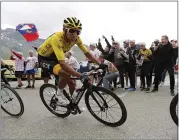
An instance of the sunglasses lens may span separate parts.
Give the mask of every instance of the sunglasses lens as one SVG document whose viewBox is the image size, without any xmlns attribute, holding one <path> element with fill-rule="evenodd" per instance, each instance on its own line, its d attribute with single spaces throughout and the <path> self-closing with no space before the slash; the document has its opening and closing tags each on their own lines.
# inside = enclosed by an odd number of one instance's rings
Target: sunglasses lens
<svg viewBox="0 0 179 140">
<path fill-rule="evenodd" d="M 75 33 L 76 32 L 79 36 L 80 32 L 79 30 L 70 29 L 69 32 L 71 33 Z"/>
</svg>

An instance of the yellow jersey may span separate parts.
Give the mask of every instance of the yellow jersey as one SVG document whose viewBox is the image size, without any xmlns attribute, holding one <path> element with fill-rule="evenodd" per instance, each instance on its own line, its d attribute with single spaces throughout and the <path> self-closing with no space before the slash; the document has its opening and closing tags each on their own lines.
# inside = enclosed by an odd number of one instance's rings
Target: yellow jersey
<svg viewBox="0 0 179 140">
<path fill-rule="evenodd" d="M 39 55 L 43 56 L 44 57 L 54 57 L 54 53 L 55 55 L 57 60 L 65 60 L 65 55 L 64 53 L 70 50 L 75 44 L 80 48 L 83 53 L 87 53 L 88 51 L 88 50 L 83 43 L 80 37 L 78 36 L 77 40 L 74 42 L 70 42 L 70 43 L 66 41 L 65 40 L 64 32 L 57 32 L 53 34 L 47 38 L 43 44 L 39 47 L 37 51 Z"/>
<path fill-rule="evenodd" d="M 144 52 L 141 48 L 140 53 L 140 54 L 144 55 L 144 60 L 149 60 L 148 57 L 148 56 L 152 55 L 152 53 L 150 49 L 145 49 Z"/>
</svg>

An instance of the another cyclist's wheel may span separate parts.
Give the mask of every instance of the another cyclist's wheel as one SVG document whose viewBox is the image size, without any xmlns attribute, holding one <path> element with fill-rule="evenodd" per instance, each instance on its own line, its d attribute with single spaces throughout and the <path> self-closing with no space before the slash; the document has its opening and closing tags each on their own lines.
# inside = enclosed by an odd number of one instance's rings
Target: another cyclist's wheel
<svg viewBox="0 0 179 140">
<path fill-rule="evenodd" d="M 178 114 L 177 116 L 178 112 L 177 114 L 178 106 L 177 108 L 178 102 L 178 95 L 179 94 L 175 95 L 170 104 L 170 113 L 173 120 L 178 127 Z"/>
<path fill-rule="evenodd" d="M 15 117 L 20 117 L 24 112 L 24 105 L 22 101 L 22 100 L 18 94 L 13 88 L 8 85 L 4 84 L 1 84 L 1 90 L 0 94 L 1 98 L 1 106 L 2 110 L 6 112 L 8 114 Z"/>
<path fill-rule="evenodd" d="M 121 125 L 126 121 L 127 117 L 127 113 L 126 108 L 121 99 L 116 95 L 112 92 L 102 87 L 94 87 L 91 93 L 86 93 L 85 98 L 85 102 L 88 109 L 91 114 L 99 121 L 104 124 L 112 127 L 116 127 Z"/>
<path fill-rule="evenodd" d="M 56 95 L 57 89 L 58 88 L 54 85 L 50 84 L 43 84 L 40 88 L 40 96 L 43 103 L 48 110 L 55 115 L 59 117 L 65 118 L 65 117 L 69 116 L 71 112 L 69 108 L 65 107 L 60 105 L 60 101 L 58 101 L 58 100 L 55 95 Z"/>
</svg>

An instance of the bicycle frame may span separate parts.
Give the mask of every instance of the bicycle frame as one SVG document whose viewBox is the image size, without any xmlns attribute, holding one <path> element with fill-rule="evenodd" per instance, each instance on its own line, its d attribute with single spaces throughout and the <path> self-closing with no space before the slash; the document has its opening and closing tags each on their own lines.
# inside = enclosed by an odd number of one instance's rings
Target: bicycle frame
<svg viewBox="0 0 179 140">
<path fill-rule="evenodd" d="M 80 102 L 82 97 L 83 97 L 84 94 L 88 94 L 93 93 L 91 91 L 96 87 L 98 87 L 93 85 L 92 85 L 89 80 L 86 80 L 83 84 L 81 88 L 80 88 L 78 93 L 75 99 L 71 98 L 65 90 L 64 90 L 63 94 L 64 92 L 64 94 L 70 102 L 69 106 L 66 107 L 70 107 L 72 110 L 77 109 L 78 113 L 80 114 L 81 112 L 78 106 L 79 102 Z M 96 98 L 93 94 L 91 94 L 92 97 L 96 102 L 101 109 L 102 107 L 99 103 Z M 106 102 L 100 94 L 98 94 L 100 97 L 104 102 L 106 105 Z M 77 114 L 77 112 L 73 113 L 76 114 Z"/>
</svg>

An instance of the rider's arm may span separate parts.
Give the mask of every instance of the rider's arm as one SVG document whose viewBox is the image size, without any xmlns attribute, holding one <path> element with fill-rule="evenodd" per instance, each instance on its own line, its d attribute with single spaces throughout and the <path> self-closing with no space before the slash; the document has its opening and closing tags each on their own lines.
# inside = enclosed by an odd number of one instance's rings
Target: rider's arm
<svg viewBox="0 0 179 140">
<path fill-rule="evenodd" d="M 77 42 L 77 45 L 85 55 L 88 59 L 95 63 L 99 65 L 100 63 L 88 50 L 82 42 L 83 41 L 79 38 Z"/>
<path fill-rule="evenodd" d="M 59 38 L 54 38 L 56 37 L 52 38 L 51 43 L 52 46 L 55 54 L 62 69 L 68 73 L 73 76 L 80 77 L 81 75 L 81 74 L 77 72 L 65 62 L 65 55 L 62 48 L 63 44 L 63 42 L 61 42 L 57 39 Z"/>
</svg>

